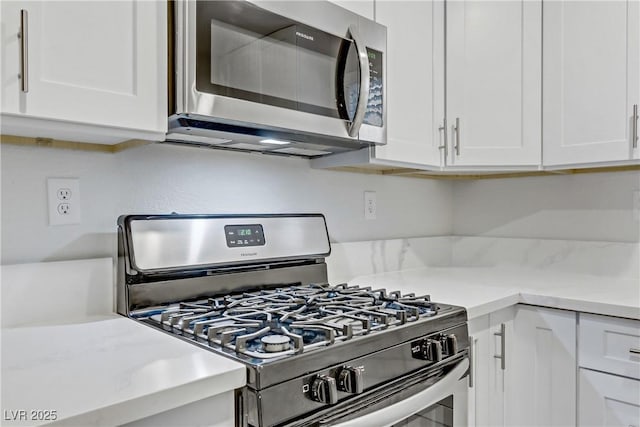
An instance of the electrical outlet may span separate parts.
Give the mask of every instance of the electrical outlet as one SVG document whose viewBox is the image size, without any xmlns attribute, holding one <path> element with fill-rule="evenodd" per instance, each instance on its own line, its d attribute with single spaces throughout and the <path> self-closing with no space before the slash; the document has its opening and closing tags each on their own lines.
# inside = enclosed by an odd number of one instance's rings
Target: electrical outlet
<svg viewBox="0 0 640 427">
<path fill-rule="evenodd" d="M 635 190 L 633 193 L 633 217 L 635 221 L 640 221 L 640 190 Z"/>
<path fill-rule="evenodd" d="M 364 191 L 364 216 L 366 220 L 375 220 L 377 213 L 377 207 L 376 192 L 372 191 Z"/>
<path fill-rule="evenodd" d="M 59 200 L 67 200 L 71 199 L 72 193 L 70 189 L 68 188 L 59 188 L 57 191 L 57 196 Z"/>
<path fill-rule="evenodd" d="M 49 178 L 47 181 L 49 214 L 49 225 L 66 225 L 79 224 L 81 219 L 80 210 L 80 202 L 79 179 L 75 178 Z"/>
</svg>

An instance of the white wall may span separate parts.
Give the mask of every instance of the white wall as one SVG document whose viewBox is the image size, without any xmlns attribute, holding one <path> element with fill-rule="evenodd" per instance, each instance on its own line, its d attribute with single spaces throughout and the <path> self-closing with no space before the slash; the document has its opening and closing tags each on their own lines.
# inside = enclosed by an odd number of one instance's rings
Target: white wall
<svg viewBox="0 0 640 427">
<path fill-rule="evenodd" d="M 633 218 L 632 192 L 640 190 L 640 171 L 606 173 L 469 181 L 454 182 L 454 235 L 506 237 L 633 242 L 640 242 L 640 223 Z"/>
<path fill-rule="evenodd" d="M 1 165 L 2 215 L 1 220 L 2 264 L 110 256 L 115 252 L 115 226 L 118 215 L 128 213 L 227 213 L 320 212 L 325 213 L 332 242 L 341 242 L 419 236 L 449 235 L 452 231 L 452 183 L 439 180 L 425 180 L 313 170 L 306 160 L 163 145 L 159 144 L 141 147 L 114 154 L 18 146 L 4 144 L 0 147 Z M 46 188 L 46 177 L 78 177 L 80 181 L 82 220 L 80 225 L 48 227 Z M 377 191 L 378 219 L 370 222 L 363 219 L 363 194 L 365 190 Z"/>
</svg>

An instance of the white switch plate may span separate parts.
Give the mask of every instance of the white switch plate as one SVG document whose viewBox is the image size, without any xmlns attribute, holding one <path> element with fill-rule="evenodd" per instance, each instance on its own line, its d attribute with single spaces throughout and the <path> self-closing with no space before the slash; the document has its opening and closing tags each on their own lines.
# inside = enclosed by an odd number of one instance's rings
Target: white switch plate
<svg viewBox="0 0 640 427">
<path fill-rule="evenodd" d="M 635 190 L 633 193 L 633 217 L 635 221 L 640 221 L 640 190 Z"/>
<path fill-rule="evenodd" d="M 366 220 L 375 220 L 377 213 L 377 207 L 376 192 L 372 191 L 364 191 L 364 216 Z"/>
<path fill-rule="evenodd" d="M 49 178 L 47 181 L 48 205 L 49 215 L 49 225 L 65 225 L 80 224 L 81 220 L 79 179 L 75 178 Z"/>
</svg>

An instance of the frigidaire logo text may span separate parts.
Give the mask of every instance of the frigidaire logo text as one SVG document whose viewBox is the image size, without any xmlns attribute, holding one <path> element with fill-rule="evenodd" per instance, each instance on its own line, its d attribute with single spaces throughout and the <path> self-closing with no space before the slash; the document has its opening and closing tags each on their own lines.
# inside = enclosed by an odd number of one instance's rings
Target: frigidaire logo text
<svg viewBox="0 0 640 427">
<path fill-rule="evenodd" d="M 296 35 L 305 39 L 312 41 L 314 41 L 314 37 L 300 32 L 296 31 Z"/>
<path fill-rule="evenodd" d="M 254 252 L 250 253 L 241 253 L 241 256 L 256 256 L 257 254 L 257 252 Z"/>
</svg>

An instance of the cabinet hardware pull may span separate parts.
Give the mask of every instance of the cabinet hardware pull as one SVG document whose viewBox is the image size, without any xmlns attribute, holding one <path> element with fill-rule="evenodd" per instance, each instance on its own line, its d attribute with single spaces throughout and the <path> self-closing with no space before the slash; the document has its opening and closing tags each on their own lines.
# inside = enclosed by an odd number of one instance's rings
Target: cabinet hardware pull
<svg viewBox="0 0 640 427">
<path fill-rule="evenodd" d="M 460 119 L 458 116 L 455 123 L 454 130 L 456 137 L 456 141 L 454 147 L 455 152 L 458 157 L 460 154 Z"/>
<path fill-rule="evenodd" d="M 500 328 L 500 332 L 494 332 L 494 335 L 497 336 L 501 337 L 501 355 L 494 355 L 494 359 L 495 358 L 501 359 L 501 369 L 504 370 L 506 369 L 506 356 L 505 352 L 506 348 L 506 342 L 505 338 L 506 338 L 505 332 L 506 328 L 504 323 L 502 323 Z"/>
<path fill-rule="evenodd" d="M 640 356 L 640 348 L 630 348 L 629 352 L 633 354 L 639 354 Z"/>
<path fill-rule="evenodd" d="M 475 343 L 473 335 L 468 337 L 469 343 L 469 374 L 468 387 L 473 389 L 474 385 L 474 363 Z"/>
<path fill-rule="evenodd" d="M 21 9 L 20 14 L 20 30 L 18 36 L 21 41 L 21 45 L 20 49 L 21 53 L 20 69 L 21 88 L 22 92 L 27 93 L 29 89 L 28 86 L 28 13 L 26 9 Z"/>
<path fill-rule="evenodd" d="M 632 130 L 632 146 L 634 149 L 637 148 L 638 144 L 638 118 L 639 120 L 638 113 L 638 104 L 634 104 L 633 109 Z"/>
<path fill-rule="evenodd" d="M 443 120 L 443 125 L 440 127 L 438 129 L 440 135 L 444 134 L 444 140 L 442 144 L 438 146 L 438 149 L 443 150 L 444 150 L 444 153 L 445 163 L 448 155 L 447 126 L 447 122 L 446 118 L 444 119 Z"/>
</svg>

